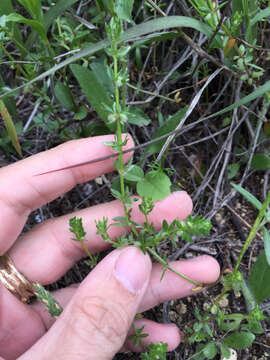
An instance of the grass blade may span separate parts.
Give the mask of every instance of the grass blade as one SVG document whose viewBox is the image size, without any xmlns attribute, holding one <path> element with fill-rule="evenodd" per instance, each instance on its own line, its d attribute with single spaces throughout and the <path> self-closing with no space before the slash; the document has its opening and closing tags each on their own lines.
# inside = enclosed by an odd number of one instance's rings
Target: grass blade
<svg viewBox="0 0 270 360">
<path fill-rule="evenodd" d="M 247 200 L 258 210 L 260 211 L 262 207 L 262 203 L 253 195 L 242 187 L 238 185 L 234 184 L 236 183 L 231 183 L 232 186 Z"/>
<path fill-rule="evenodd" d="M 270 15 L 270 7 L 266 8 L 257 13 L 250 21 L 249 25 L 247 28 L 247 29 L 245 37 L 247 41 L 251 41 L 252 39 L 252 29 L 256 23 L 260 21 L 265 18 L 268 18 Z"/>
<path fill-rule="evenodd" d="M 2 118 L 6 129 L 13 145 L 20 157 L 22 157 L 22 153 L 20 145 L 16 131 L 15 126 L 12 119 L 10 114 L 7 109 L 3 101 L 1 99 L 0 101 L 0 114 Z"/>
<path fill-rule="evenodd" d="M 196 30 L 200 31 L 210 38 L 213 32 L 210 27 L 203 23 L 195 19 L 183 16 L 167 16 L 169 17 L 155 19 L 139 25 L 137 25 L 127 30 L 121 40 L 122 41 L 130 41 L 138 37 L 151 33 L 158 31 L 163 30 L 170 28 L 185 27 L 192 28 Z M 109 40 L 106 39 L 95 44 L 83 50 L 60 63 L 49 70 L 41 74 L 25 84 L 22 85 L 5 93 L 5 94 L 0 95 L 0 99 L 5 97 L 21 89 L 45 78 L 51 75 L 60 69 L 86 56 L 92 55 L 98 51 L 103 49 L 109 45 Z"/>
<path fill-rule="evenodd" d="M 264 244 L 265 253 L 267 262 L 270 267 L 270 234 L 268 230 L 263 226 L 262 229 Z"/>
<path fill-rule="evenodd" d="M 11 0 L 1 0 L 0 5 L 0 15 L 12 13 L 14 10 L 13 11 L 13 6 Z"/>
<path fill-rule="evenodd" d="M 263 85 L 258 88 L 254 91 L 248 95 L 244 97 L 237 102 L 211 115 L 204 118 L 204 120 L 212 118 L 230 111 L 242 105 L 244 105 L 261 96 L 262 96 L 269 91 L 270 91 L 270 80 Z M 0 97 L 1 99 L 1 95 Z"/>
</svg>

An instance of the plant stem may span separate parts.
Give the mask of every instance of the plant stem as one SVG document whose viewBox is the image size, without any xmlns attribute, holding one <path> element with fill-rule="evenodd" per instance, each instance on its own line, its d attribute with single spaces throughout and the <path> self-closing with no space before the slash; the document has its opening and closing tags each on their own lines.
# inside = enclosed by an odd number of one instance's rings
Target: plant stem
<svg viewBox="0 0 270 360">
<path fill-rule="evenodd" d="M 113 56 L 114 71 L 115 87 L 115 106 L 117 121 L 117 140 L 119 155 L 119 163 L 118 170 L 120 182 L 120 186 L 122 198 L 122 205 L 123 203 L 125 217 L 129 223 L 130 223 L 130 218 L 127 207 L 125 201 L 125 186 L 123 172 L 124 174 L 124 166 L 123 153 L 122 138 L 121 113 L 120 96 L 119 89 L 117 81 L 118 75 L 118 60 L 116 56 Z M 138 236 L 138 233 L 134 227 L 130 224 L 130 227 L 135 236 Z M 114 48 L 115 53 L 117 49 L 117 43 L 113 44 Z"/>
<path fill-rule="evenodd" d="M 97 262 L 95 258 L 90 252 L 86 245 L 85 246 L 84 240 L 81 239 L 80 241 L 81 245 L 86 253 L 90 259 L 93 265 L 96 265 Z"/>
<path fill-rule="evenodd" d="M 163 258 L 158 255 L 156 251 L 149 247 L 146 247 L 147 251 L 148 251 L 162 264 L 169 270 L 179 276 L 185 280 L 186 280 L 191 283 L 197 287 L 202 287 L 203 285 L 203 284 L 196 281 L 177 271 L 168 265 L 167 261 L 163 259 Z"/>
<path fill-rule="evenodd" d="M 270 191 L 268 191 L 267 196 L 257 217 L 247 238 L 243 247 L 241 251 L 236 265 L 234 271 L 235 274 L 239 267 L 243 257 L 248 248 L 256 234 L 259 229 L 260 229 L 263 218 L 264 217 L 270 202 Z"/>
</svg>

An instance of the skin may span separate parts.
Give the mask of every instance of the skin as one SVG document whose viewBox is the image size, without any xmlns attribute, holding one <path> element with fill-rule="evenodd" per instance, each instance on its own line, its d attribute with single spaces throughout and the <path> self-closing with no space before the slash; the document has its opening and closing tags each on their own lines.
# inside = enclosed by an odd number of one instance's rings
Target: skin
<svg viewBox="0 0 270 360">
<path fill-rule="evenodd" d="M 79 286 L 71 286 L 57 291 L 53 294 L 65 310 L 55 322 L 41 304 L 25 305 L 11 293 L 0 283 L 0 360 L 24 359 L 70 359 L 75 360 L 98 359 L 110 360 L 119 351 L 128 349 L 139 351 L 130 341 L 126 341 L 127 334 L 131 333 L 130 328 L 136 314 L 151 308 L 164 301 L 192 295 L 193 285 L 170 272 L 166 272 L 164 279 L 160 281 L 162 270 L 159 264 L 152 264 L 149 257 L 134 247 L 130 246 L 119 250 L 114 250 L 97 265 Z M 51 150 L 41 153 L 0 169 L 0 255 L 8 252 L 18 270 L 30 280 L 46 285 L 57 280 L 85 254 L 79 243 L 72 241 L 68 221 L 73 216 L 82 217 L 87 234 L 85 243 L 93 254 L 110 247 L 96 234 L 95 221 L 106 215 L 110 220 L 114 217 L 123 215 L 123 210 L 119 201 L 98 205 L 57 218 L 45 221 L 24 235 L 20 235 L 27 218 L 31 212 L 73 188 L 77 184 L 82 183 L 114 170 L 110 159 L 94 164 L 90 164 L 40 176 L 35 176 L 45 171 L 68 166 L 113 153 L 110 148 L 103 145 L 103 141 L 113 141 L 113 135 L 104 136 L 67 142 Z M 181 221 L 192 212 L 192 201 L 185 192 L 177 192 L 158 202 L 149 217 L 157 229 L 161 227 L 163 218 L 170 222 L 177 216 Z M 178 271 L 199 282 L 209 284 L 216 281 L 219 276 L 219 265 L 211 256 L 201 256 L 194 259 L 174 262 L 170 264 Z M 162 341 L 168 343 L 170 351 L 178 346 L 181 338 L 178 328 L 173 324 L 159 324 L 146 319 L 135 320 L 135 327 L 144 327 L 144 331 L 149 334 L 143 343 Z M 141 224 L 143 219 L 136 202 L 131 217 Z M 121 235 L 125 230 L 119 227 L 111 227 L 109 231 L 112 238 Z M 130 136 L 125 149 L 134 145 Z M 127 162 L 132 154 L 126 153 L 124 158 Z"/>
</svg>

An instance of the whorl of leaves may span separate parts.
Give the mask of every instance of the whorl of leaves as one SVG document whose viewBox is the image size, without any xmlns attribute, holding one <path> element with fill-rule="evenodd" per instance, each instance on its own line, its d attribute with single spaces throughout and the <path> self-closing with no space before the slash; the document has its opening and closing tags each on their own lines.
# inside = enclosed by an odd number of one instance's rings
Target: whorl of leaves
<svg viewBox="0 0 270 360">
<path fill-rule="evenodd" d="M 141 359 L 144 360 L 166 360 L 166 353 L 168 350 L 168 345 L 169 344 L 160 342 L 156 344 L 152 343 L 150 343 L 148 352 L 142 353 L 141 355 Z"/>
<path fill-rule="evenodd" d="M 63 310 L 59 303 L 55 300 L 49 292 L 41 285 L 37 283 L 35 283 L 34 286 L 37 298 L 46 306 L 49 312 L 52 317 L 56 318 L 61 314 Z"/>
</svg>

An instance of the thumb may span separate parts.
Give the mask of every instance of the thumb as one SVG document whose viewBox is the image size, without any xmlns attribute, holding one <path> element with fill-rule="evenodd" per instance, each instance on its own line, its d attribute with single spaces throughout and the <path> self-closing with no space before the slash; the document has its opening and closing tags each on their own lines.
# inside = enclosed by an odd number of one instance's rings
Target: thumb
<svg viewBox="0 0 270 360">
<path fill-rule="evenodd" d="M 26 360 L 35 359 L 46 359 L 53 358 L 57 360 L 63 359 L 82 360 L 90 359 L 109 360 L 120 350 L 126 338 L 127 334 L 149 282 L 151 270 L 151 261 L 148 255 L 143 254 L 141 250 L 132 246 L 119 250 L 115 250 L 102 260 L 81 284 L 78 290 L 60 317 L 46 334 L 26 353 L 20 359 Z"/>
</svg>

